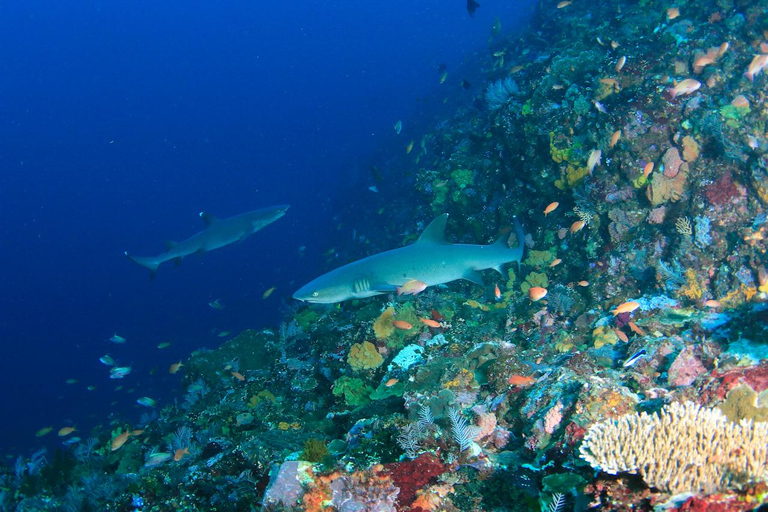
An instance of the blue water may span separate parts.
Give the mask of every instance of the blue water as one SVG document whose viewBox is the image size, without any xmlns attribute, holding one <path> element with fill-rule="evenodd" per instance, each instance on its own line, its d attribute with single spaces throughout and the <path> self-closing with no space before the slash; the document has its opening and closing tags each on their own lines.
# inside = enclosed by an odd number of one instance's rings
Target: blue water
<svg viewBox="0 0 768 512">
<path fill-rule="evenodd" d="M 19 454 L 43 445 L 56 446 L 55 432 L 42 440 L 33 437 L 38 428 L 74 424 L 83 432 L 114 419 L 135 421 L 143 410 L 134 400 L 148 394 L 164 405 L 180 395 L 182 377 L 168 375 L 168 366 L 199 348 L 219 346 L 218 331 L 277 326 L 294 290 L 329 266 L 322 254 L 345 244 L 353 252 L 352 234 L 376 236 L 377 225 L 356 226 L 349 212 L 384 207 L 381 219 L 409 217 L 401 208 L 412 188 L 403 169 L 404 146 L 481 91 L 483 74 L 474 56 L 488 53 L 487 42 L 495 16 L 507 32 L 524 25 L 533 1 L 485 1 L 471 19 L 462 0 L 363 2 L 208 2 L 188 1 L 48 2 L 28 0 L 0 5 L 0 312 L 0 454 Z M 161 267 L 155 280 L 122 256 L 125 250 L 144 256 L 160 253 L 165 239 L 182 239 L 203 228 L 197 213 L 203 209 L 223 217 L 282 202 L 293 205 L 285 217 L 242 243 Z M 107 353 L 135 370 L 123 380 L 112 380 L 98 358 Z M 385 175 L 378 194 L 370 193 L 372 164 Z M 438 64 L 446 64 L 450 79 L 440 86 Z M 106 340 L 116 332 L 130 340 L 117 346 Z M 463 76 L 475 85 L 469 92 L 457 85 Z M 404 132 L 397 137 L 391 125 L 402 118 Z M 207 304 L 220 298 L 225 310 L 215 311 Z M 277 291 L 264 301 L 261 293 L 274 285 Z M 162 352 L 155 346 L 168 340 L 172 346 Z M 390 204 L 398 204 L 399 213 L 385 211 Z M 341 254 L 346 259 L 363 254 Z"/>
</svg>

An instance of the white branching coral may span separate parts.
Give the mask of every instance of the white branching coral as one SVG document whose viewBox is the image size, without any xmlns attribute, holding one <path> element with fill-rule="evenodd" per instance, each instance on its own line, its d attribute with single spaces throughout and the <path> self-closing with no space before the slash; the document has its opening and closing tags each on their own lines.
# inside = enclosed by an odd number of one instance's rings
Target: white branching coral
<svg viewBox="0 0 768 512">
<path fill-rule="evenodd" d="M 591 426 L 580 449 L 581 457 L 594 467 L 611 474 L 622 472 L 638 474 L 651 486 L 665 492 L 679 493 L 692 491 L 709 494 L 746 484 L 768 479 L 768 423 L 754 423 L 750 420 L 743 420 L 739 423 L 730 422 L 718 409 L 706 409 L 690 402 L 674 403 L 664 408 L 660 414 L 632 413 L 615 420 L 604 421 Z"/>
</svg>

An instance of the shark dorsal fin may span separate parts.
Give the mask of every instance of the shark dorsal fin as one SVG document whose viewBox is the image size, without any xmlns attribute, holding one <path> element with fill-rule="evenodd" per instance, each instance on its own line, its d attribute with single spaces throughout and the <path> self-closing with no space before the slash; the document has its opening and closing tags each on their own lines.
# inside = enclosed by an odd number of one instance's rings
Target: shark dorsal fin
<svg viewBox="0 0 768 512">
<path fill-rule="evenodd" d="M 207 227 L 211 225 L 213 223 L 217 221 L 217 218 L 213 215 L 206 212 L 200 212 L 199 215 L 202 219 Z"/>
<path fill-rule="evenodd" d="M 443 245 L 447 244 L 444 234 L 448 216 L 447 212 L 434 219 L 423 231 L 417 243 L 427 243 Z"/>
</svg>

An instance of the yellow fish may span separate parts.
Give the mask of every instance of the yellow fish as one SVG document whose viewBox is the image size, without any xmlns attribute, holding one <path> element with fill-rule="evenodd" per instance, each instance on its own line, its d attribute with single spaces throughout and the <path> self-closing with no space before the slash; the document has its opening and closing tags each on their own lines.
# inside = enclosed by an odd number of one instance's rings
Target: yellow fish
<svg viewBox="0 0 768 512">
<path fill-rule="evenodd" d="M 41 429 L 36 432 L 36 437 L 42 437 L 48 434 L 53 430 L 53 426 L 49 426 Z"/>
<path fill-rule="evenodd" d="M 406 147 L 406 153 L 409 154 L 412 150 L 414 145 L 414 141 L 412 139 L 409 144 Z"/>
<path fill-rule="evenodd" d="M 276 287 L 274 286 L 265 291 L 262 296 L 262 299 L 266 299 L 275 291 Z"/>
<path fill-rule="evenodd" d="M 447 71 L 441 75 L 439 83 L 442 84 L 446 81 L 448 75 Z"/>
</svg>

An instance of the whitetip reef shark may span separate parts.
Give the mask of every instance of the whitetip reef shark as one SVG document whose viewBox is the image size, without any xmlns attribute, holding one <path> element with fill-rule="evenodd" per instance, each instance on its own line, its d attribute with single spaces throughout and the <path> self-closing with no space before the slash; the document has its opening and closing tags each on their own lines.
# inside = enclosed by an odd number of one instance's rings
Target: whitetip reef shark
<svg viewBox="0 0 768 512">
<path fill-rule="evenodd" d="M 521 260 L 524 252 L 524 233 L 516 217 L 514 221 L 517 240 L 517 248 L 509 248 L 506 234 L 490 245 L 450 244 L 443 235 L 449 214 L 443 214 L 430 223 L 415 243 L 404 247 L 376 254 L 343 266 L 317 278 L 294 293 L 293 298 L 312 303 L 336 303 L 355 298 L 364 298 L 396 291 L 396 288 L 411 280 L 423 281 L 428 287 L 463 279 L 482 285 L 481 270 L 494 269 L 501 273 L 503 264 Z"/>
<path fill-rule="evenodd" d="M 248 212 L 224 219 L 219 219 L 205 212 L 199 214 L 205 223 L 205 229 L 178 243 L 166 242 L 167 248 L 166 252 L 154 257 L 137 257 L 125 252 L 128 259 L 150 271 L 150 277 L 154 277 L 158 268 L 162 263 L 172 260 L 178 265 L 184 257 L 193 254 L 199 254 L 237 242 L 241 241 L 282 217 L 288 209 L 290 205 L 279 205 Z"/>
</svg>

